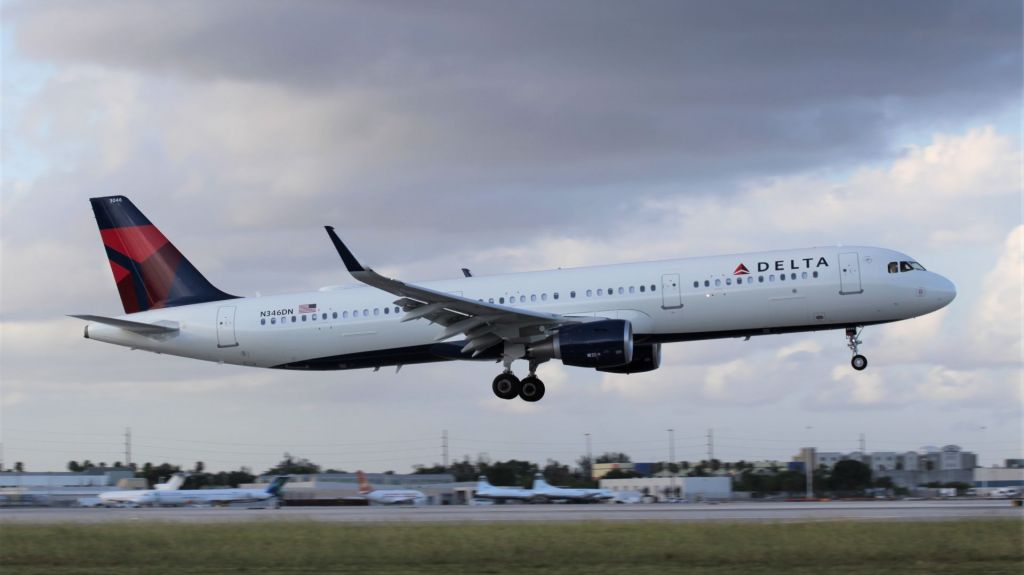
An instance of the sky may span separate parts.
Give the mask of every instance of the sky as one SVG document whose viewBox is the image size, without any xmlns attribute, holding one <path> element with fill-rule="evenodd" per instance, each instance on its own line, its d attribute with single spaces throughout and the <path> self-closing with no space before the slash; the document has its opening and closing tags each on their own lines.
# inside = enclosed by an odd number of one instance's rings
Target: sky
<svg viewBox="0 0 1024 575">
<path fill-rule="evenodd" d="M 710 429 L 715 458 L 789 460 L 803 445 L 844 452 L 857 450 L 862 433 L 868 451 L 904 451 L 953 443 L 980 454 L 984 466 L 1024 455 L 1022 343 L 1022 10 L 1020 2 L 522 1 L 341 2 L 46 1 L 2 3 L 2 202 L 0 206 L 0 434 L 5 468 L 20 460 L 28 471 L 63 470 L 69 460 L 124 461 L 124 429 L 131 428 L 132 461 L 264 471 L 288 453 L 334 469 L 403 472 L 441 462 L 442 434 L 447 429 L 450 457 L 573 461 L 587 452 L 623 451 L 638 461 L 664 461 L 673 434 L 678 460 L 707 458 Z M 351 282 L 321 227 L 334 224 L 361 259 L 387 275 L 413 281 L 507 272 L 822 245 L 867 244 L 902 250 L 958 285 L 954 304 L 926 317 L 864 330 L 862 350 L 872 365 L 854 373 L 842 331 L 668 345 L 659 371 L 625 376 L 544 363 L 538 373 L 549 389 L 542 403 L 505 402 L 491 395 L 495 364 L 449 363 L 370 371 L 296 373 L 228 366 L 129 350 L 82 339 L 82 323 L 66 314 L 119 315 L 122 311 L 87 198 L 126 194 L 217 287 L 238 295 L 298 292 Z"/>
</svg>

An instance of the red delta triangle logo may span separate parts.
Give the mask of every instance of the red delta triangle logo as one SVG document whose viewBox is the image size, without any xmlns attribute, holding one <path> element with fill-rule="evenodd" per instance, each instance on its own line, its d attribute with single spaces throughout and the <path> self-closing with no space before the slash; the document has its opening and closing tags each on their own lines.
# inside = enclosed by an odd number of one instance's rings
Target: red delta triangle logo
<svg viewBox="0 0 1024 575">
<path fill-rule="evenodd" d="M 742 263 L 734 269 L 733 275 L 749 275 L 749 271 L 747 267 Z"/>
</svg>

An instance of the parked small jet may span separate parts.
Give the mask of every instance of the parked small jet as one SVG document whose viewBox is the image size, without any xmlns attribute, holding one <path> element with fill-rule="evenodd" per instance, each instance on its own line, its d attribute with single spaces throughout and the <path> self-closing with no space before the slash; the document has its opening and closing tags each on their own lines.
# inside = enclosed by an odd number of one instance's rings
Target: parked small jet
<svg viewBox="0 0 1024 575">
<path fill-rule="evenodd" d="M 234 505 L 250 505 L 265 503 L 275 507 L 279 506 L 279 499 L 281 490 L 290 477 L 280 475 L 266 489 L 239 488 L 175 490 L 158 489 L 127 491 L 116 491 L 101 493 L 98 498 L 108 505 L 141 506 L 174 506 L 197 505 L 225 506 Z"/>
<path fill-rule="evenodd" d="M 147 351 L 244 366 L 298 370 L 341 370 L 457 360 L 499 360 L 505 368 L 492 382 L 492 392 L 501 399 L 541 400 L 546 388 L 535 372 L 540 364 L 550 361 L 617 374 L 641 373 L 659 368 L 663 343 L 824 330 L 844 330 L 854 370 L 865 370 L 868 359 L 859 353 L 861 328 L 925 315 L 948 305 L 957 293 L 950 280 L 927 270 L 908 255 L 885 248 L 857 246 L 820 247 L 498 275 L 475 276 L 418 284 L 387 278 L 362 265 L 329 225 L 326 231 L 349 274 L 367 287 L 326 288 L 308 293 L 246 298 L 231 295 L 214 287 L 125 196 L 90 199 L 125 313 L 119 316 L 83 315 L 86 338 Z M 511 370 L 519 359 L 528 363 L 528 376 L 520 380 Z"/>
<path fill-rule="evenodd" d="M 573 488 L 563 488 L 548 484 L 541 473 L 536 473 L 532 489 L 535 498 L 550 501 L 578 502 L 583 503 L 600 502 L 613 499 L 616 495 L 609 490 L 603 489 Z"/>
<path fill-rule="evenodd" d="M 356 472 L 359 485 L 359 494 L 372 504 L 387 505 L 421 505 L 425 503 L 427 499 L 426 495 L 421 491 L 409 489 L 390 489 L 384 490 L 374 489 L 366 479 L 365 475 L 361 470 Z"/>
<path fill-rule="evenodd" d="M 477 500 L 492 501 L 496 503 L 504 503 L 509 501 L 528 502 L 536 502 L 537 500 L 533 491 L 528 489 L 512 487 L 492 486 L 484 475 L 478 477 L 478 483 L 473 498 Z"/>
</svg>

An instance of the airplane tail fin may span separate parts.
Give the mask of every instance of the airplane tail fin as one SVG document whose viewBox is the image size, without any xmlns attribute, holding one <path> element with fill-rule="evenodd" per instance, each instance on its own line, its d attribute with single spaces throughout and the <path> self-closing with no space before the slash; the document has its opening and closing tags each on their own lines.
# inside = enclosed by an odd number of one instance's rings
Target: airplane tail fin
<svg viewBox="0 0 1024 575">
<path fill-rule="evenodd" d="M 478 489 L 487 488 L 492 486 L 485 475 L 480 475 L 478 478 Z"/>
<path fill-rule="evenodd" d="M 358 489 L 360 494 L 364 494 L 372 492 L 374 490 L 367 480 L 363 471 L 359 470 L 357 472 L 357 478 L 359 487 Z"/>
<path fill-rule="evenodd" d="M 176 473 L 165 483 L 159 483 L 154 486 L 154 489 L 162 491 L 165 490 L 178 490 L 182 486 L 189 475 L 184 473 Z"/>
<path fill-rule="evenodd" d="M 534 478 L 533 489 L 537 490 L 536 489 L 549 487 L 542 473 L 537 473 Z"/>
<path fill-rule="evenodd" d="M 123 196 L 111 196 L 90 199 L 104 245 L 125 312 L 132 313 L 153 309 L 237 298 L 214 287 L 134 205 L 129 199 Z"/>
<path fill-rule="evenodd" d="M 284 485 L 289 481 L 290 477 L 288 476 L 277 476 L 274 480 L 268 487 L 266 490 L 266 492 L 272 495 L 276 496 L 280 495 L 280 491 L 282 490 Z"/>
</svg>

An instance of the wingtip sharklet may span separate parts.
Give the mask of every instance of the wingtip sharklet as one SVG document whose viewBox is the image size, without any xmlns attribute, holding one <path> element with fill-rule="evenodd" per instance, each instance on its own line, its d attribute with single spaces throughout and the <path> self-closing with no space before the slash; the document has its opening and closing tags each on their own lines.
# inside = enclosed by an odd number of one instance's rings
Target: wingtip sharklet
<svg viewBox="0 0 1024 575">
<path fill-rule="evenodd" d="M 349 249 L 345 246 L 336 233 L 333 226 L 326 225 L 325 228 L 337 251 L 348 271 L 352 273 L 366 271 L 365 269 L 358 261 Z"/>
</svg>

